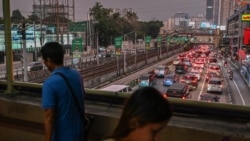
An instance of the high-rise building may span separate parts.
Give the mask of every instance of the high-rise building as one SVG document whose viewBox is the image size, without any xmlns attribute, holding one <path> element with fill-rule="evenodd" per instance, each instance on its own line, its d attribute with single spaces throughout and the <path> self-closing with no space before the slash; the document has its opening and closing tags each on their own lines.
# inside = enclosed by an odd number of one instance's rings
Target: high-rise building
<svg viewBox="0 0 250 141">
<path fill-rule="evenodd" d="M 235 7 L 235 0 L 207 0 L 206 9 L 206 20 L 210 22 L 212 24 L 218 25 L 219 26 L 226 25 L 227 21 L 227 18 L 234 13 Z"/>
<path fill-rule="evenodd" d="M 189 15 L 187 13 L 179 12 L 181 13 L 176 13 L 174 16 L 174 27 L 179 30 L 182 30 L 187 29 L 189 20 Z"/>
</svg>

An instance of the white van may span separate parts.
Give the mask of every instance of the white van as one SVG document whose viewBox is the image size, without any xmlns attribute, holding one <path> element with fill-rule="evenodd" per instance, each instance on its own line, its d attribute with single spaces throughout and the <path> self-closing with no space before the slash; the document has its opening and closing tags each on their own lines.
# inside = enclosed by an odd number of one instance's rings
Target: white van
<svg viewBox="0 0 250 141">
<path fill-rule="evenodd" d="M 101 90 L 106 91 L 116 92 L 119 92 L 128 93 L 132 91 L 132 88 L 130 86 L 126 85 L 111 85 L 104 88 L 99 89 Z"/>
<path fill-rule="evenodd" d="M 157 66 L 154 70 L 155 75 L 156 77 L 160 77 L 164 78 L 165 75 L 169 73 L 168 70 L 169 70 L 167 66 Z"/>
</svg>

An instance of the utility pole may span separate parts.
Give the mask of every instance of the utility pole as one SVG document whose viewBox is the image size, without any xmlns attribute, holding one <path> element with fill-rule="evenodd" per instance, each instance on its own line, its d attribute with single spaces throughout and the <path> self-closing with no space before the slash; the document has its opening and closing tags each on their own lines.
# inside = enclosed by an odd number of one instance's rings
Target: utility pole
<svg viewBox="0 0 250 141">
<path fill-rule="evenodd" d="M 24 67 L 23 71 L 24 69 L 23 75 L 24 73 L 24 82 L 27 82 L 28 81 L 27 70 L 27 60 L 26 56 L 27 58 L 26 47 L 26 28 L 24 18 L 23 18 L 22 22 L 21 33 L 22 37 L 20 38 L 22 38 L 23 48 L 23 69 Z"/>
<path fill-rule="evenodd" d="M 59 9 L 58 8 L 59 4 L 58 0 L 56 2 L 56 42 L 59 42 L 59 27 L 60 29 L 59 24 Z"/>
<path fill-rule="evenodd" d="M 36 32 L 35 25 L 35 21 L 33 21 L 33 26 L 34 30 L 33 28 L 34 40 L 34 47 L 35 59 L 33 60 L 37 61 L 37 52 L 36 39 Z"/>
<path fill-rule="evenodd" d="M 135 32 L 135 67 L 137 70 L 137 32 Z"/>
<path fill-rule="evenodd" d="M 97 56 L 97 65 L 99 65 L 99 43 L 98 39 L 99 41 L 98 35 L 98 31 L 96 31 L 96 46 L 97 52 L 96 50 L 97 54 L 96 58 Z"/>
<path fill-rule="evenodd" d="M 124 65 L 123 64 L 124 70 L 124 75 L 126 72 L 126 51 L 124 43 L 122 43 L 122 47 L 123 57 L 123 63 Z M 124 34 L 124 37 L 123 37 L 126 42 L 126 38 L 127 34 Z"/>
<path fill-rule="evenodd" d="M 4 25 L 5 33 L 4 31 L 5 43 L 6 59 L 6 63 L 7 81 L 7 88 L 4 94 L 10 94 L 8 95 L 15 94 L 16 94 L 16 92 L 13 86 L 14 79 L 13 74 L 13 59 L 12 54 L 13 56 L 12 48 L 11 31 L 11 27 L 10 10 L 10 0 L 2 0 L 3 10 Z"/>
<path fill-rule="evenodd" d="M 42 5 L 41 1 L 43 0 L 40 0 L 40 42 L 41 48 L 43 43 L 41 42 L 43 42 L 42 31 L 42 18 L 43 20 L 42 16 L 43 18 L 42 11 Z"/>
</svg>

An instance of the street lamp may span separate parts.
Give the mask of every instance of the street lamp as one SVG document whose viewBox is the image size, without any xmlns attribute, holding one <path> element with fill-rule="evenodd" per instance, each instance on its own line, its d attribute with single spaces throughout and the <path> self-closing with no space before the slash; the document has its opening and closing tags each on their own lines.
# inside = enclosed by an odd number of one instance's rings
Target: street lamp
<svg viewBox="0 0 250 141">
<path fill-rule="evenodd" d="M 124 44 L 122 44 L 122 48 L 124 57 L 124 73 L 128 72 L 127 71 L 126 66 L 126 56 L 127 50 L 125 48 Z M 128 35 L 132 33 L 134 33 L 135 35 L 135 43 L 136 45 L 136 33 L 137 32 L 134 31 L 124 34 L 123 38 L 126 42 L 126 36 L 129 40 L 129 36 Z M 128 44 L 125 46 L 130 46 Z M 136 59 L 135 57 L 135 61 L 136 63 Z M 128 39 L 127 41 L 129 41 Z"/>
<path fill-rule="evenodd" d="M 34 48 L 35 52 L 34 50 L 35 56 L 34 60 L 37 61 L 37 56 L 36 43 L 36 31 L 35 27 L 36 29 L 35 25 L 35 21 L 33 21 L 33 34 L 34 38 L 33 36 L 34 40 L 33 38 L 34 44 Z"/>
<path fill-rule="evenodd" d="M 125 74 L 127 70 L 126 69 L 126 55 L 127 51 L 124 44 L 122 44 L 122 48 L 124 60 L 124 72 Z M 126 42 L 126 36 L 128 38 L 127 34 L 124 34 L 124 39 Z M 129 44 L 125 45 L 128 46 L 128 45 Z M 127 41 L 129 41 L 128 39 Z"/>
<path fill-rule="evenodd" d="M 98 39 L 99 41 L 98 36 L 98 31 L 96 26 L 98 23 L 99 22 L 95 20 L 93 16 L 90 17 L 91 23 L 91 30 L 90 34 L 92 34 L 90 36 L 92 40 L 90 43 L 94 46 L 94 42 L 95 40 L 93 39 L 96 39 L 96 55 L 95 56 L 97 61 L 97 65 L 99 65 L 99 49 L 98 45 L 99 47 L 98 43 L 99 45 Z M 94 33 L 92 33 L 93 30 Z"/>
</svg>

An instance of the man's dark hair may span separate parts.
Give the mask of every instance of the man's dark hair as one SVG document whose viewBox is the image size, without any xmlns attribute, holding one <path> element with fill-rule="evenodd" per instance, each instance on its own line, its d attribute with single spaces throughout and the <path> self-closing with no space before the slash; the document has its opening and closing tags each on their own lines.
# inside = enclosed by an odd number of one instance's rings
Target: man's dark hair
<svg viewBox="0 0 250 141">
<path fill-rule="evenodd" d="M 41 52 L 43 60 L 45 60 L 45 61 L 49 59 L 54 63 L 58 65 L 64 64 L 63 63 L 64 54 L 64 50 L 63 48 L 59 43 L 55 42 L 49 42 L 47 43 L 42 47 Z"/>
</svg>

